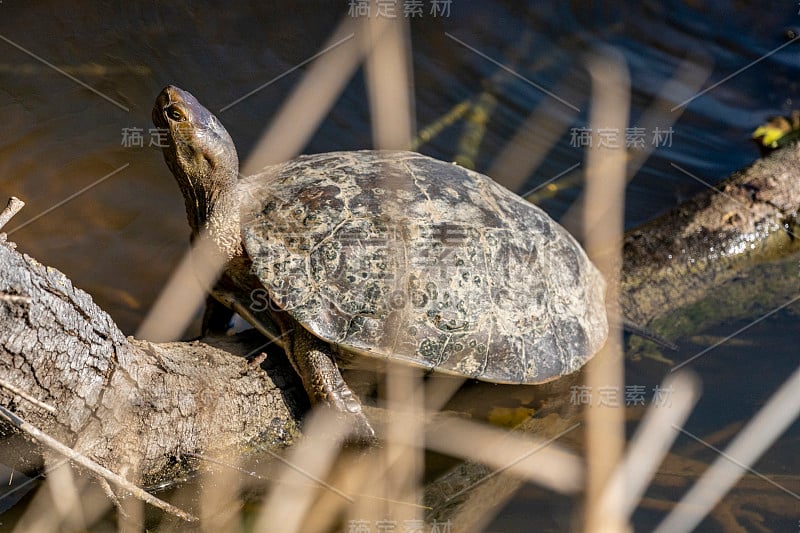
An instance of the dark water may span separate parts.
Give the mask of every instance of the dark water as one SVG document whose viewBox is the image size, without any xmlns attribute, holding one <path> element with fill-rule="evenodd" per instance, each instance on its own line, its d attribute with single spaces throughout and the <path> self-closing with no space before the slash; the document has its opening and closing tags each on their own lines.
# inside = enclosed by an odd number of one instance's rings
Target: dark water
<svg viewBox="0 0 800 533">
<path fill-rule="evenodd" d="M 176 1 L 156 5 L 133 2 L 76 5 L 67 9 L 57 2 L 31 3 L 3 0 L 0 11 L 0 196 L 21 196 L 28 204 L 8 227 L 9 231 L 119 168 L 125 168 L 11 235 L 21 250 L 61 270 L 92 295 L 128 335 L 134 332 L 184 251 L 188 232 L 181 198 L 158 150 L 149 146 L 150 111 L 155 96 L 168 82 L 190 90 L 214 112 L 316 53 L 348 9 L 348 1 L 202 4 Z M 623 54 L 630 69 L 632 93 L 631 126 L 637 126 L 642 114 L 688 56 L 698 56 L 713 67 L 703 87 L 720 84 L 691 101 L 673 125 L 668 116 L 663 125 L 673 129 L 671 144 L 658 146 L 626 190 L 626 223 L 630 228 L 670 208 L 705 187 L 669 166 L 672 162 L 712 183 L 758 157 L 749 134 L 765 117 L 799 107 L 800 42 L 769 53 L 791 39 L 790 29 L 800 25 L 797 3 L 729 2 L 473 2 L 453 0 L 446 15 L 430 15 L 430 1 L 423 2 L 424 14 L 411 22 L 416 122 L 422 128 L 465 99 L 476 97 L 500 68 L 445 35 L 445 31 L 544 88 L 563 87 L 582 111 L 570 117 L 569 128 L 586 126 L 590 87 L 584 64 L 585 54 L 598 45 L 611 45 Z M 797 316 L 781 311 L 692 365 L 704 382 L 705 393 L 686 429 L 703 436 L 753 415 L 797 363 Z M 476 168 L 484 171 L 533 109 L 545 102 L 553 116 L 571 116 L 526 80 L 503 75 L 492 90 L 497 100 L 476 158 Z M 303 151 L 307 152 L 370 148 L 369 103 L 360 70 L 347 86 L 327 118 Z M 244 157 L 303 74 L 301 68 L 219 115 Z M 541 166 L 516 187 L 522 193 L 584 159 L 585 151 L 572 145 L 566 130 Z M 755 467 L 759 472 L 800 476 L 797 454 L 800 432 L 796 422 Z M 532 509 L 524 493 L 497 518 L 493 531 L 524 531 L 537 522 L 557 529 L 561 522 Z M 456 157 L 463 126 L 458 122 L 419 149 L 442 160 Z M 667 367 L 645 363 L 633 371 L 636 379 L 657 384 Z M 553 216 L 559 217 L 576 197 L 576 190 L 542 203 Z M 765 516 L 769 530 L 797 531 L 798 516 Z M 141 127 L 145 146 L 123 146 L 123 131 Z M 660 512 L 637 513 L 637 530 L 654 526 Z M 747 322 L 722 325 L 707 334 L 723 337 Z M 38 60 L 35 55 L 103 94 L 105 99 Z M 707 346 L 686 343 L 678 361 Z M 719 524 L 708 520 L 703 527 L 720 529 Z M 674 499 L 682 490 L 665 495 Z"/>
</svg>

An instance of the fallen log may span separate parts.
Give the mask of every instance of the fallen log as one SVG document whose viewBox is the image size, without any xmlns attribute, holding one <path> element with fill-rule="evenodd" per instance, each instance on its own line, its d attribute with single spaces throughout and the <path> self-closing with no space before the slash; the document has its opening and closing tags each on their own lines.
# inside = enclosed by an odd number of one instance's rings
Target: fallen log
<svg viewBox="0 0 800 533">
<path fill-rule="evenodd" d="M 125 337 L 107 314 L 98 307 L 87 293 L 74 287 L 62 273 L 16 251 L 11 243 L 1 242 L 0 247 L 0 378 L 26 394 L 56 408 L 53 413 L 0 387 L 0 405 L 67 446 L 111 470 L 146 486 L 181 476 L 196 466 L 195 454 L 214 456 L 223 451 L 242 450 L 256 446 L 278 449 L 289 445 L 298 435 L 297 422 L 307 402 L 303 388 L 284 358 L 270 357 L 264 372 L 259 365 L 263 357 L 249 361 L 241 356 L 260 347 L 265 341 L 252 333 L 217 341 L 216 347 L 204 342 L 180 342 L 157 344 Z M 24 473 L 39 469 L 37 445 L 24 454 L 19 446 L 0 446 L 0 461 Z M 16 433 L 7 425 L 0 425 L 0 434 Z"/>
<path fill-rule="evenodd" d="M 800 247 L 800 144 L 793 144 L 757 161 L 666 213 L 626 233 L 623 245 L 623 260 L 620 300 L 624 317 L 670 340 L 674 340 L 719 323 L 748 317 L 774 309 L 800 293 L 797 258 Z"/>
</svg>

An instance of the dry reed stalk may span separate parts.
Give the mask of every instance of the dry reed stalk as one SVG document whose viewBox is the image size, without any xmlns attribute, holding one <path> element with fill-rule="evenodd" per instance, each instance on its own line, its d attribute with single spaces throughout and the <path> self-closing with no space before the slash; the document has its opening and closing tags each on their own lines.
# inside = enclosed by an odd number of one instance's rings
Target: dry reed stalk
<svg viewBox="0 0 800 533">
<path fill-rule="evenodd" d="M 619 308 L 618 297 L 621 257 L 621 250 L 615 244 L 621 242 L 624 225 L 624 195 L 626 183 L 626 155 L 624 144 L 611 145 L 602 143 L 597 130 L 608 128 L 612 131 L 625 131 L 628 122 L 629 104 L 629 76 L 624 60 L 618 52 L 609 50 L 601 55 L 593 55 L 588 60 L 593 92 L 590 115 L 590 124 L 593 134 L 592 148 L 588 151 L 586 167 L 587 177 L 584 223 L 585 247 L 589 256 L 604 276 L 607 283 L 606 303 L 610 324 L 608 340 L 600 351 L 587 365 L 586 384 L 595 397 L 600 390 L 620 391 L 624 382 L 622 338 L 618 319 L 612 315 Z M 589 532 L 602 531 L 606 532 L 626 531 L 622 516 L 602 513 L 599 504 L 602 498 L 620 499 L 621 494 L 605 495 L 611 474 L 621 457 L 624 444 L 624 409 L 619 405 L 592 402 L 586 410 L 587 487 L 584 529 Z M 618 507 L 616 503 L 608 507 L 614 509 Z"/>
</svg>

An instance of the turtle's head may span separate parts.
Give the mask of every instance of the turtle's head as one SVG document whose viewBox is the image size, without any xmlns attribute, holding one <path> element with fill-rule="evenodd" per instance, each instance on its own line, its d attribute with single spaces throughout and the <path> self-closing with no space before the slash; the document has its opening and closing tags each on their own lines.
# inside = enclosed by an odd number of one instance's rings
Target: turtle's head
<svg viewBox="0 0 800 533">
<path fill-rule="evenodd" d="M 163 132 L 161 145 L 166 163 L 174 175 L 183 193 L 190 225 L 194 235 L 210 220 L 220 198 L 234 189 L 238 174 L 238 159 L 234 144 L 230 136 L 219 120 L 188 92 L 171 85 L 164 88 L 157 98 L 152 113 L 153 122 Z"/>
</svg>

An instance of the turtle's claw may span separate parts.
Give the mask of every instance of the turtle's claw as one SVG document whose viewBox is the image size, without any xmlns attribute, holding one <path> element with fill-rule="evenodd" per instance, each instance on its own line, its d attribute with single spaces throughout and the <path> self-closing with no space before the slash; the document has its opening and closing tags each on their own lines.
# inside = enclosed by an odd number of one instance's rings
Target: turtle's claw
<svg viewBox="0 0 800 533">
<path fill-rule="evenodd" d="M 335 410 L 352 413 L 354 414 L 362 412 L 361 404 L 356 396 L 342 380 L 339 388 L 331 390 L 328 399 L 328 401 Z"/>
<path fill-rule="evenodd" d="M 374 445 L 377 441 L 376 434 L 363 412 L 361 404 L 357 397 L 343 381 L 340 388 L 331 390 L 326 401 L 330 408 L 336 412 L 342 417 L 348 419 L 352 429 L 345 442 L 350 445 Z"/>
<path fill-rule="evenodd" d="M 375 446 L 378 442 L 376 434 L 362 411 L 353 415 L 353 423 L 352 430 L 348 435 L 345 441 L 345 446 L 353 446 L 364 447 Z"/>
</svg>

